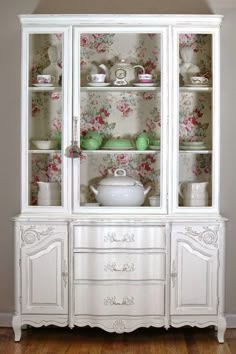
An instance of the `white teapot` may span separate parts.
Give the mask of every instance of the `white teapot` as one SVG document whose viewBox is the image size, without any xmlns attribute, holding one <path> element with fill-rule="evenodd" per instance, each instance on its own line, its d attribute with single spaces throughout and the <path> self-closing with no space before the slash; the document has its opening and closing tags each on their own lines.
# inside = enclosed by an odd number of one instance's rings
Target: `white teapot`
<svg viewBox="0 0 236 354">
<path fill-rule="evenodd" d="M 104 64 L 99 65 L 99 66 L 106 74 L 110 81 L 116 86 L 123 86 L 132 84 L 136 77 L 135 70 L 133 69 L 138 68 L 142 69 L 142 73 L 145 74 L 145 70 L 143 66 L 139 65 L 136 65 L 132 66 L 132 65 L 128 63 L 127 64 L 123 58 L 120 62 L 116 63 L 111 67 L 110 72 L 108 69 Z"/>
</svg>

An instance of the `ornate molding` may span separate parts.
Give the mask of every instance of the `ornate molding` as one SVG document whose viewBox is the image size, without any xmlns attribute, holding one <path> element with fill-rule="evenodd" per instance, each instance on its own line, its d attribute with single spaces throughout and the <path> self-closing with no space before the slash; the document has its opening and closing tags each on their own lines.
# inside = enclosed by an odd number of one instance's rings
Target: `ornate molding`
<svg viewBox="0 0 236 354">
<path fill-rule="evenodd" d="M 134 297 L 129 297 L 127 296 L 123 297 L 123 299 L 119 301 L 117 301 L 115 296 L 111 297 L 108 296 L 108 297 L 104 299 L 104 305 L 134 305 Z"/>
<path fill-rule="evenodd" d="M 40 231 L 36 230 L 37 225 L 32 225 L 26 228 L 25 228 L 21 224 L 20 229 L 22 244 L 22 246 L 25 246 L 27 244 L 32 244 L 36 242 L 36 241 L 40 241 L 40 239 L 46 237 L 54 235 L 54 228 L 50 226 L 45 230 Z"/>
<path fill-rule="evenodd" d="M 121 236 L 121 238 L 119 238 L 115 232 L 109 232 L 108 234 L 104 236 L 104 242 L 125 242 L 129 243 L 131 242 L 135 242 L 135 236 L 136 235 L 127 233 Z"/>
<path fill-rule="evenodd" d="M 104 265 L 104 271 L 109 272 L 107 271 L 116 272 L 134 272 L 135 270 L 134 264 L 132 263 L 130 264 L 126 263 L 125 265 L 124 263 L 122 267 L 118 267 L 116 263 L 114 261 L 113 263 L 109 263 L 106 265 Z"/>
<path fill-rule="evenodd" d="M 181 232 L 181 234 L 182 234 L 189 237 L 196 238 L 199 240 L 197 241 L 203 242 L 207 245 L 211 245 L 217 248 L 218 248 L 218 240 L 219 226 L 214 227 L 216 228 L 211 228 L 207 226 L 203 226 L 203 231 L 196 231 L 191 227 L 185 227 L 186 232 Z"/>
<path fill-rule="evenodd" d="M 113 324 L 113 328 L 116 332 L 120 333 L 118 332 L 122 332 L 126 330 L 126 324 L 124 320 L 118 319 L 119 320 L 115 320 Z"/>
</svg>

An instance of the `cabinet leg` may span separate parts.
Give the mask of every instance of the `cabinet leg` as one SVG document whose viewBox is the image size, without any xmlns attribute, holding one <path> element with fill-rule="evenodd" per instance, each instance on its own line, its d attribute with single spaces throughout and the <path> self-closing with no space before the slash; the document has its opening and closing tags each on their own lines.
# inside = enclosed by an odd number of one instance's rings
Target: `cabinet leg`
<svg viewBox="0 0 236 354">
<path fill-rule="evenodd" d="M 21 321 L 19 316 L 14 316 L 12 321 L 12 325 L 15 336 L 15 340 L 16 342 L 20 341 L 21 337 Z"/>
<path fill-rule="evenodd" d="M 224 336 L 226 329 L 226 321 L 224 317 L 219 317 L 218 320 L 218 330 L 217 334 L 218 342 L 220 343 L 224 343 Z"/>
</svg>

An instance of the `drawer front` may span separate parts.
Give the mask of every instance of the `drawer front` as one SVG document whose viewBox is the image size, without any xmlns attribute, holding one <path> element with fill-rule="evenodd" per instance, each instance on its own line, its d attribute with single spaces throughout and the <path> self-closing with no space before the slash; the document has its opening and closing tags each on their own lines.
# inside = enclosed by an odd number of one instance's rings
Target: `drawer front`
<svg viewBox="0 0 236 354">
<path fill-rule="evenodd" d="M 165 280 L 165 254 L 163 253 L 114 253 L 104 253 L 101 252 L 97 253 L 74 253 L 74 280 L 109 280 L 113 279 L 122 280 Z"/>
<path fill-rule="evenodd" d="M 159 226 L 154 227 L 152 226 L 116 226 L 103 226 L 74 226 L 74 248 L 123 248 L 127 249 L 138 248 L 148 248 L 146 249 L 155 248 L 165 249 L 165 227 Z"/>
<path fill-rule="evenodd" d="M 117 284 L 113 283 L 99 284 L 87 283 L 85 284 L 76 284 L 74 288 L 74 295 L 75 301 L 74 305 L 75 315 L 95 315 L 99 316 L 112 315 L 128 315 L 132 316 L 157 315 L 164 315 L 164 283 L 155 284 L 153 283 L 139 284 Z"/>
</svg>

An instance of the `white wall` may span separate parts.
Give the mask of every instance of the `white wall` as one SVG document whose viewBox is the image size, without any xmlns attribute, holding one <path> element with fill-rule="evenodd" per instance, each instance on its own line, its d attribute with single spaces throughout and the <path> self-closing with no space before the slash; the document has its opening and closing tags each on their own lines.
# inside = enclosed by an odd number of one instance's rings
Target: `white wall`
<svg viewBox="0 0 236 354">
<path fill-rule="evenodd" d="M 40 1 L 34 0 L 9 0 L 1 3 L 0 22 L 0 118 L 0 242 L 0 314 L 12 313 L 14 308 L 13 285 L 13 230 L 11 218 L 19 212 L 20 206 L 20 26 L 17 18 L 17 14 L 46 13 L 191 13 L 195 14 L 202 13 L 217 13 L 225 15 L 222 30 L 222 42 L 221 46 L 222 60 L 221 116 L 222 120 L 221 129 L 222 142 L 221 163 L 221 207 L 222 214 L 229 218 L 227 230 L 226 286 L 226 312 L 230 314 L 236 314 L 236 257 L 234 253 L 236 249 L 236 165 L 235 161 L 236 141 L 236 116 L 235 112 L 236 98 L 236 42 L 235 38 L 236 28 L 236 2 L 232 0 L 208 0 L 208 2 L 199 0 L 167 0 L 163 1 L 151 0 L 135 0 L 131 1 L 103 0 L 96 1 L 90 0 L 83 1 L 63 0 L 44 0 Z"/>
</svg>

